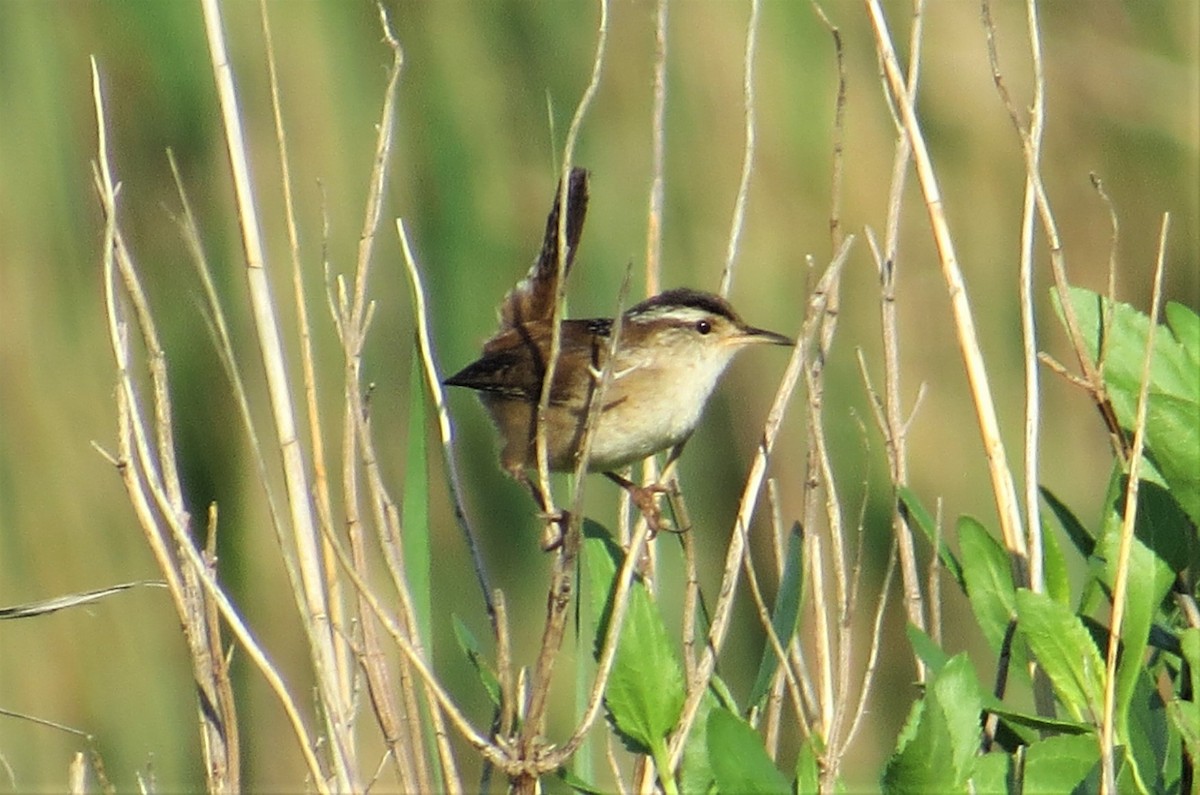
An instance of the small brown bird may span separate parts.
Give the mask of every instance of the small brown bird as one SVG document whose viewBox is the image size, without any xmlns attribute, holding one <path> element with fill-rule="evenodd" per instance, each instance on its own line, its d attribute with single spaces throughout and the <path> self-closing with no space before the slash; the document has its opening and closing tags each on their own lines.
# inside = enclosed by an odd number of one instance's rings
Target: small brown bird
<svg viewBox="0 0 1200 795">
<path fill-rule="evenodd" d="M 639 487 L 613 471 L 683 442 L 691 435 L 717 382 L 738 350 L 756 344 L 793 345 L 787 337 L 745 324 L 725 299 L 710 293 L 683 288 L 665 291 L 625 311 L 610 376 L 592 433 L 587 470 L 601 472 L 629 491 L 654 531 L 662 526 L 655 498 L 661 486 Z M 561 189 L 548 219 L 542 251 L 525 279 L 509 292 L 500 308 L 500 330 L 485 343 L 482 356 L 444 382 L 477 390 L 502 439 L 501 465 L 513 478 L 527 485 L 544 511 L 548 503 L 526 471 L 536 467 L 536 417 L 550 351 L 554 305 L 557 297 Z M 611 318 L 565 319 L 561 324 L 561 349 L 550 388 L 549 405 L 544 418 L 548 465 L 552 471 L 574 471 L 584 436 L 589 408 L 607 362 L 615 322 Z M 576 167 L 569 174 L 566 205 L 566 270 L 573 263 L 588 202 L 588 171 Z"/>
</svg>

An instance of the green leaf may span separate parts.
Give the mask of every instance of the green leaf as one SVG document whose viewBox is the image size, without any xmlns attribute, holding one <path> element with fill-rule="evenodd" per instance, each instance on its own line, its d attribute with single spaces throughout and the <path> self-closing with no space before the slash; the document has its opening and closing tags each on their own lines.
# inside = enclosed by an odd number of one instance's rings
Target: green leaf
<svg viewBox="0 0 1200 795">
<path fill-rule="evenodd" d="M 1139 674 L 1143 669 L 1143 660 L 1152 624 L 1162 602 L 1174 583 L 1175 575 L 1172 566 L 1142 542 L 1142 538 L 1169 548 L 1173 542 L 1162 529 L 1162 511 L 1173 509 L 1173 505 L 1164 489 L 1143 480 L 1135 528 L 1135 533 L 1130 550 L 1124 620 L 1121 628 L 1122 654 L 1117 668 L 1116 709 L 1118 736 L 1124 737 L 1130 703 Z M 1106 532 L 1098 553 L 1104 560 L 1105 581 L 1111 590 L 1116 578 L 1120 542 L 1119 531 Z M 1119 526 L 1121 506 L 1117 505 L 1109 516 L 1114 527 Z M 1177 552 L 1165 552 L 1169 556 L 1177 556 Z"/>
<path fill-rule="evenodd" d="M 979 522 L 970 517 L 965 516 L 959 519 L 958 530 L 967 594 L 978 623 L 993 651 L 1000 651 L 1010 621 L 1015 617 L 1014 586 L 1011 563 L 1007 553 L 997 540 L 993 538 Z M 1020 657 L 1019 648 L 1014 644 L 1014 662 Z"/>
<path fill-rule="evenodd" d="M 1130 305 L 1121 302 L 1111 303 L 1105 298 L 1091 291 L 1072 287 L 1069 293 L 1078 317 L 1086 348 L 1093 361 L 1097 360 L 1100 343 L 1107 333 L 1103 374 L 1120 421 L 1126 429 L 1132 428 L 1145 354 L 1145 345 L 1150 322 L 1148 316 Z M 1194 400 L 1198 398 L 1196 374 L 1183 345 L 1165 328 L 1156 333 L 1150 372 L 1152 390 Z M 1051 295 L 1055 305 L 1059 309 L 1056 289 Z"/>
<path fill-rule="evenodd" d="M 972 771 L 980 737 L 981 698 L 979 685 L 973 667 L 965 654 L 959 654 L 950 660 L 938 675 L 930 681 L 923 699 L 917 703 L 902 733 L 897 750 L 888 762 L 882 780 L 884 790 L 893 793 L 921 793 L 963 790 Z"/>
<path fill-rule="evenodd" d="M 803 590 L 803 546 L 798 523 L 789 535 L 783 573 L 772 611 L 772 627 L 785 651 L 796 633 Z M 767 694 L 780 661 L 774 647 L 767 637 L 759 670 L 748 701 L 750 705 L 760 704 Z"/>
<path fill-rule="evenodd" d="M 1047 593 L 1058 602 L 1065 605 L 1069 605 L 1071 598 L 1071 590 L 1066 561 L 1056 533 L 1044 516 L 1038 516 L 1042 527 L 1044 576 Z"/>
<path fill-rule="evenodd" d="M 1067 734 L 1074 735 L 1094 733 L 1095 727 L 1091 724 L 1035 715 L 1010 709 L 989 693 L 983 693 L 983 702 L 985 710 L 995 714 L 1012 726 L 1018 726 L 1034 730 L 1040 733 Z"/>
<path fill-rule="evenodd" d="M 1099 746 L 1095 735 L 1065 735 L 1045 738 L 1028 746 L 1025 752 L 1023 791 L 1027 795 L 1038 793 L 1054 794 L 1071 792 L 1082 783 L 1099 761 Z"/>
<path fill-rule="evenodd" d="M 1054 494 L 1045 487 L 1041 487 L 1040 491 L 1043 498 L 1076 548 L 1085 559 L 1092 556 L 1094 552 L 1096 541 L 1065 504 L 1060 501 Z"/>
<path fill-rule="evenodd" d="M 899 491 L 900 507 L 903 516 L 910 527 L 915 523 L 932 546 L 937 536 L 935 520 L 924 508 L 915 493 L 905 486 L 900 486 Z M 943 534 L 937 544 L 937 552 L 942 564 L 965 592 L 965 587 L 962 567 L 947 543 Z"/>
<path fill-rule="evenodd" d="M 458 645 L 476 672 L 481 683 L 495 707 L 500 708 L 502 696 L 497 676 L 485 660 L 475 637 L 463 621 L 456 615 L 452 614 L 452 621 L 453 629 Z"/>
<path fill-rule="evenodd" d="M 1177 341 L 1183 349 L 1188 361 L 1193 368 L 1200 370 L 1200 315 L 1184 305 L 1174 302 L 1168 302 L 1165 312 L 1168 323 Z"/>
<path fill-rule="evenodd" d="M 1185 307 L 1174 304 L 1168 308 L 1168 317 L 1176 334 L 1161 327 L 1155 335 L 1150 372 L 1146 429 L 1146 447 L 1178 501 L 1195 524 L 1200 527 L 1200 369 L 1196 354 L 1196 316 Z M 1107 334 L 1103 375 L 1114 409 L 1123 428 L 1133 430 L 1150 320 L 1146 315 L 1125 304 L 1113 304 L 1089 291 L 1072 287 L 1071 300 L 1076 310 L 1089 353 L 1095 362 L 1102 337 Z"/>
<path fill-rule="evenodd" d="M 1047 596 L 1020 588 L 1016 594 L 1016 606 L 1019 619 L 1018 630 L 1025 638 L 1034 655 L 1049 677 L 1061 702 L 1076 721 L 1089 721 L 1097 725 L 1102 712 L 1104 664 L 1099 652 L 1079 618 L 1067 608 Z"/>
<path fill-rule="evenodd" d="M 815 738 L 810 736 L 802 744 L 797 754 L 796 765 L 795 792 L 803 794 L 819 792 L 820 777 L 819 758 Z"/>
<path fill-rule="evenodd" d="M 606 690 L 605 701 L 612 722 L 624 739 L 640 752 L 654 753 L 678 718 L 685 698 L 685 685 L 681 666 L 655 603 L 640 580 L 634 580 L 629 595 L 629 605 L 621 631 L 615 660 Z M 595 613 L 601 617 L 597 627 L 596 656 L 598 660 L 611 615 L 615 581 L 624 553 L 603 527 L 589 520 L 584 522 L 583 558 Z"/>
<path fill-rule="evenodd" d="M 1118 700 L 1118 709 L 1124 721 L 1124 737 L 1118 736 L 1118 741 L 1125 743 L 1125 762 L 1135 768 L 1130 772 L 1142 781 L 1164 780 L 1165 776 L 1173 774 L 1168 768 L 1168 759 L 1174 759 L 1177 767 L 1179 756 L 1179 735 L 1171 731 L 1165 705 L 1156 689 L 1149 672 L 1144 665 L 1138 665 L 1135 672 L 1132 696 L 1124 705 Z"/>
<path fill-rule="evenodd" d="M 792 790 L 789 782 L 776 768 L 767 753 L 757 732 L 737 716 L 725 709 L 717 707 L 710 712 L 707 721 L 708 754 L 719 792 L 732 795 L 738 793 L 788 793 Z"/>
<path fill-rule="evenodd" d="M 906 628 L 906 633 L 911 645 L 918 656 L 930 670 L 931 675 L 936 676 L 951 658 L 929 635 L 913 624 L 909 623 Z"/>
<path fill-rule="evenodd" d="M 1194 526 L 1200 526 L 1200 395 L 1187 398 L 1153 392 L 1149 395 L 1146 422 L 1146 445 L 1175 499 L 1191 519 Z M 1200 382 L 1200 369 L 1196 378 Z"/>
<path fill-rule="evenodd" d="M 401 511 L 402 532 L 400 541 L 404 557 L 404 563 L 420 637 L 428 645 L 431 641 L 431 571 L 432 563 L 428 501 L 428 486 L 424 376 L 421 370 L 419 356 L 413 354 L 410 376 L 409 412 Z"/>
<path fill-rule="evenodd" d="M 565 784 L 572 789 L 585 795 L 605 795 L 609 791 L 586 781 L 566 768 L 560 768 L 555 771 L 555 775 Z"/>
<path fill-rule="evenodd" d="M 712 709 L 718 708 L 718 699 L 710 687 L 705 693 L 700 703 L 690 732 L 684 747 L 678 774 L 680 791 L 686 793 L 701 793 L 710 791 L 714 782 L 714 778 L 708 751 L 707 719 Z"/>
<path fill-rule="evenodd" d="M 1009 791 L 1008 780 L 1011 766 L 1011 758 L 1008 753 L 1001 751 L 994 751 L 976 758 L 970 782 L 971 786 L 970 791 L 978 795 L 1007 795 Z"/>
<path fill-rule="evenodd" d="M 1168 712 L 1173 725 L 1189 755 L 1191 759 L 1196 759 L 1200 754 L 1200 703 L 1193 701 L 1185 701 L 1177 698 L 1168 703 Z"/>
</svg>

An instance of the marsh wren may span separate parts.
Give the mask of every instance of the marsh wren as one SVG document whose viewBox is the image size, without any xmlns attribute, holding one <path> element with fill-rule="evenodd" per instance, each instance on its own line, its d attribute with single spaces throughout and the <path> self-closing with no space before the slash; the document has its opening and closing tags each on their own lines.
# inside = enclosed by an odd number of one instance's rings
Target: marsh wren
<svg viewBox="0 0 1200 795">
<path fill-rule="evenodd" d="M 665 291 L 624 311 L 608 380 L 594 421 L 587 470 L 601 472 L 628 490 L 654 531 L 662 526 L 654 497 L 661 487 L 639 487 L 614 471 L 685 441 L 692 433 L 713 390 L 737 351 L 754 344 L 792 345 L 790 338 L 745 324 L 726 300 L 714 294 L 684 288 Z M 482 356 L 444 382 L 477 390 L 502 439 L 501 465 L 513 478 L 527 485 L 544 511 L 548 503 L 526 471 L 537 466 L 537 414 L 550 352 L 557 293 L 560 225 L 567 231 L 564 276 L 574 259 L 588 202 L 587 171 L 577 168 L 570 171 L 566 202 L 561 201 L 561 187 L 548 218 L 542 250 L 526 278 L 508 293 L 500 308 L 500 330 L 484 344 Z M 560 354 L 554 370 L 544 428 L 548 466 L 551 471 L 574 471 L 584 437 L 590 406 L 608 361 L 615 322 L 611 318 L 562 319 Z M 560 212 L 565 206 L 566 223 L 560 224 Z"/>
</svg>

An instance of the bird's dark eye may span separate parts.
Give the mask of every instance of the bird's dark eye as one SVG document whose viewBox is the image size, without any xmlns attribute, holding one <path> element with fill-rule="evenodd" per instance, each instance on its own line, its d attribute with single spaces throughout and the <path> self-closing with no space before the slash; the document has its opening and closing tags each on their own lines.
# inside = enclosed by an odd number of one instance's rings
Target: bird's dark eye
<svg viewBox="0 0 1200 795">
<path fill-rule="evenodd" d="M 702 335 L 707 335 L 712 329 L 710 321 L 706 319 L 697 320 L 695 327 L 698 333 Z"/>
</svg>

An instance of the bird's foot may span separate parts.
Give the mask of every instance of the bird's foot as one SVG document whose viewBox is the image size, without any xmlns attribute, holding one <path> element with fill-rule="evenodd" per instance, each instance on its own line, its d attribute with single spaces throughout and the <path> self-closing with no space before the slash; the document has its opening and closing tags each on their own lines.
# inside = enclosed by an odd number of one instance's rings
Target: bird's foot
<svg viewBox="0 0 1200 795">
<path fill-rule="evenodd" d="M 556 511 L 552 513 L 543 510 L 538 513 L 539 518 L 543 520 L 544 526 L 541 542 L 541 547 L 544 552 L 551 552 L 561 547 L 565 539 L 571 516 L 569 512 L 565 510 Z"/>
<path fill-rule="evenodd" d="M 657 483 L 640 486 L 617 474 L 610 472 L 604 473 L 611 480 L 626 490 L 634 504 L 645 519 L 650 533 L 650 538 L 654 538 L 659 532 L 680 532 L 663 514 L 658 502 L 658 496 L 665 494 L 669 494 L 672 490 L 663 484 Z"/>
</svg>

